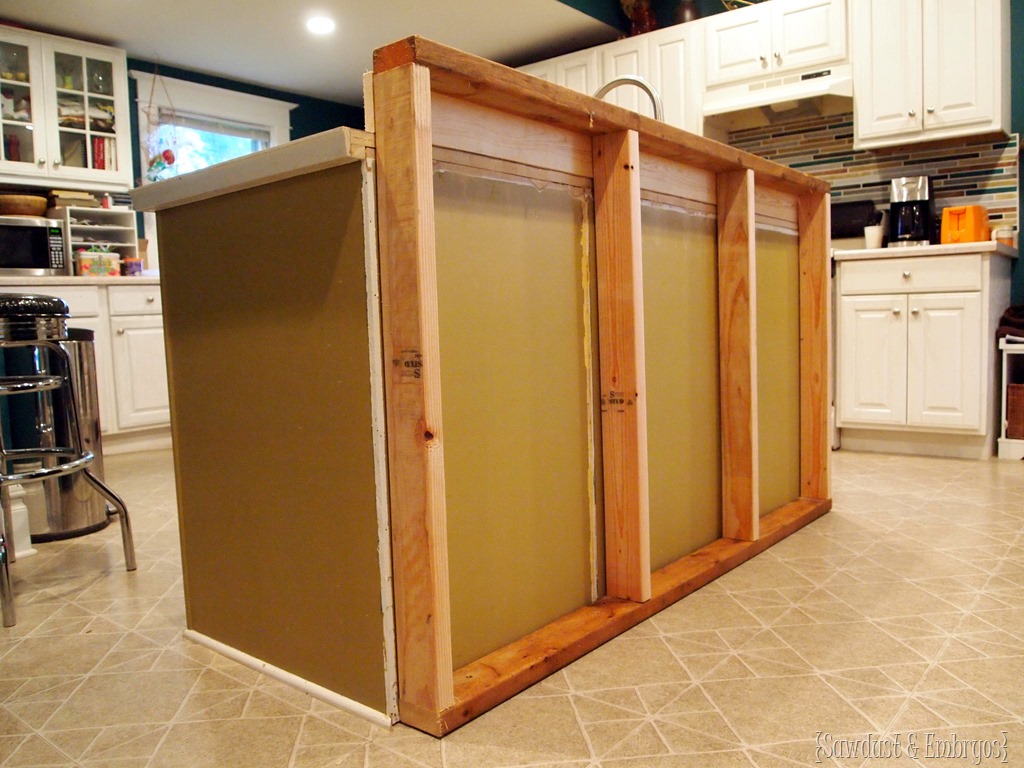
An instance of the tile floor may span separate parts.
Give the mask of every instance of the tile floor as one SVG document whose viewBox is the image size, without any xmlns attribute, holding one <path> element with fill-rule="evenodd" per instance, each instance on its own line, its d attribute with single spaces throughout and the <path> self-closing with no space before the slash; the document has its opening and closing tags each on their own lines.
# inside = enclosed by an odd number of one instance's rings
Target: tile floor
<svg viewBox="0 0 1024 768">
<path fill-rule="evenodd" d="M 935 765 L 1024 765 L 1024 464 L 893 457 L 839 452 L 834 455 L 834 511 L 782 543 L 441 741 L 400 726 L 383 730 L 293 691 L 182 639 L 184 613 L 169 452 L 108 458 L 108 479 L 132 506 L 140 570 L 124 573 L 117 528 L 67 542 L 50 544 L 13 567 L 20 623 L 0 633 L 0 765 L 261 768 L 494 768 L 498 766 L 664 768 Z M 868 737 L 874 751 L 866 758 L 856 751 Z"/>
</svg>

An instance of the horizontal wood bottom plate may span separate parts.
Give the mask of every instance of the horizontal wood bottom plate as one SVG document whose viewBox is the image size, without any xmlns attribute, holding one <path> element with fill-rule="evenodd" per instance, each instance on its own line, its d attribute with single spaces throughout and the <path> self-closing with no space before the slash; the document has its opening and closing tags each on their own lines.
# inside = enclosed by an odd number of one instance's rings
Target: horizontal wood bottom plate
<svg viewBox="0 0 1024 768">
<path fill-rule="evenodd" d="M 401 722 L 439 737 L 447 734 L 691 593 L 761 552 L 829 511 L 832 500 L 797 499 L 760 519 L 761 535 L 757 541 L 751 542 L 722 538 L 653 573 L 651 600 L 641 603 L 603 598 L 592 605 L 581 608 L 455 671 L 454 680 L 456 703 L 440 713 L 414 712 L 403 706 L 399 714 Z"/>
</svg>

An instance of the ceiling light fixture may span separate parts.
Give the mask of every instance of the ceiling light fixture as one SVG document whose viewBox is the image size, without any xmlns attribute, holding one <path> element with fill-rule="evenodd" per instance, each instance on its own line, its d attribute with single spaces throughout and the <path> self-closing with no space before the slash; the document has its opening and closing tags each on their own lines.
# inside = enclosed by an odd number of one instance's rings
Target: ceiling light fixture
<svg viewBox="0 0 1024 768">
<path fill-rule="evenodd" d="M 315 16 L 309 18 L 306 23 L 307 30 L 313 34 L 320 35 L 327 35 L 334 31 L 336 25 L 333 19 L 325 16 Z"/>
</svg>

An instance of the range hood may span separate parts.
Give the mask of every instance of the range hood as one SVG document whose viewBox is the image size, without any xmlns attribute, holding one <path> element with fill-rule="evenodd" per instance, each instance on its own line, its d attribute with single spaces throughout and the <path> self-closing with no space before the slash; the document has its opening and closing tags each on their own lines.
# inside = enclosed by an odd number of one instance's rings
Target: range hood
<svg viewBox="0 0 1024 768">
<path fill-rule="evenodd" d="M 708 89 L 704 97 L 703 112 L 706 120 L 715 125 L 732 129 L 765 125 L 798 117 L 852 111 L 852 70 L 847 62 L 810 71 Z"/>
</svg>

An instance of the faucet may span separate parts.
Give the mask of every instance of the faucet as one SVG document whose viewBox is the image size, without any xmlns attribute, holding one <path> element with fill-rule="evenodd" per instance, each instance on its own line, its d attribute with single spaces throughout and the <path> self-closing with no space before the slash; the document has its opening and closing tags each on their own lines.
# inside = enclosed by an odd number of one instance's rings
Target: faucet
<svg viewBox="0 0 1024 768">
<path fill-rule="evenodd" d="M 633 84 L 645 91 L 650 98 L 653 105 L 654 111 L 655 119 L 662 121 L 664 120 L 664 112 L 661 98 L 657 91 L 652 84 L 642 77 L 634 75 L 624 75 L 613 79 L 602 86 L 593 94 L 595 98 L 601 99 L 609 92 L 613 89 L 621 85 L 628 84 Z"/>
</svg>

